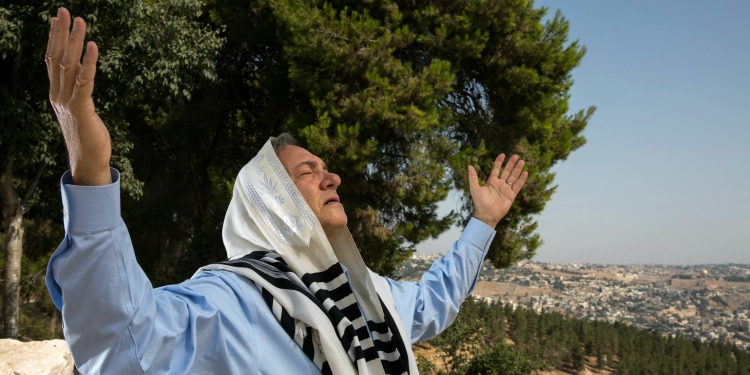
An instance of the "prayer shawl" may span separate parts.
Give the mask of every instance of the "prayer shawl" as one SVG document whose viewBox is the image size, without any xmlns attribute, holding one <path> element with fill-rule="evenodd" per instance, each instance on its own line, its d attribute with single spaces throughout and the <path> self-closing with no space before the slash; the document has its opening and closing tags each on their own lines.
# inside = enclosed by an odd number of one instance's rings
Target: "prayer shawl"
<svg viewBox="0 0 750 375">
<path fill-rule="evenodd" d="M 323 374 L 419 374 L 402 322 L 396 311 L 386 279 L 368 271 L 348 230 L 341 230 L 330 243 L 319 222 L 280 162 L 269 140 L 255 157 L 242 168 L 236 180 L 231 201 L 224 221 L 223 238 L 229 260 L 204 267 L 199 270 L 224 270 L 234 272 L 253 281 L 283 328 Z M 349 281 L 343 271 L 342 265 L 348 270 Z"/>
</svg>

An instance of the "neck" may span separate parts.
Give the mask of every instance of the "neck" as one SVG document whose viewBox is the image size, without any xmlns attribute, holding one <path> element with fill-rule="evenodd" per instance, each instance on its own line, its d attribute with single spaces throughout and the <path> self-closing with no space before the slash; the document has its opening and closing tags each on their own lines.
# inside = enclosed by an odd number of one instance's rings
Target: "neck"
<svg viewBox="0 0 750 375">
<path fill-rule="evenodd" d="M 342 228 L 325 228 L 324 231 L 329 242 L 329 243 L 333 244 L 334 241 L 336 237 L 340 232 Z"/>
</svg>

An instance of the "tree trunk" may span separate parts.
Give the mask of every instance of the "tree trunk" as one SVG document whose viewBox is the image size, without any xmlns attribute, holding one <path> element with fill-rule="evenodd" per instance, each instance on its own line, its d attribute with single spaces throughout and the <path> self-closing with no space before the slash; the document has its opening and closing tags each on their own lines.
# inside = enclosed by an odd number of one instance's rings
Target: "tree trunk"
<svg viewBox="0 0 750 375">
<path fill-rule="evenodd" d="M 18 338 L 19 298 L 19 287 L 24 229 L 23 220 L 23 208 L 21 200 L 13 187 L 13 157 L 10 156 L 0 178 L 0 198 L 2 198 L 3 222 L 5 226 L 5 239 L 4 243 L 5 255 L 5 266 L 3 276 L 2 330 L 0 334 L 3 338 Z"/>
<path fill-rule="evenodd" d="M 17 193 L 14 187 L 14 178 L 13 169 L 14 157 L 12 153 L 8 155 L 6 167 L 0 176 L 0 199 L 2 203 L 3 223 L 5 227 L 5 266 L 3 274 L 3 280 L 2 325 L 0 331 L 0 337 L 18 339 L 21 263 L 23 251 L 23 243 L 25 226 L 23 221 L 24 215 L 28 208 L 27 205 L 46 167 L 46 163 L 40 163 L 35 174 L 26 184 L 26 190 L 22 197 Z"/>
<path fill-rule="evenodd" d="M 11 215 L 10 221 L 6 227 L 5 251 L 5 260 L 3 294 L 3 322 L 2 337 L 17 339 L 18 335 L 19 301 L 19 291 L 24 228 L 23 223 L 23 211 L 19 204 Z"/>
<path fill-rule="evenodd" d="M 49 326 L 49 330 L 50 336 L 54 336 L 56 334 L 57 330 L 58 314 L 60 313 L 56 310 L 55 310 L 52 315 L 50 319 Z"/>
</svg>

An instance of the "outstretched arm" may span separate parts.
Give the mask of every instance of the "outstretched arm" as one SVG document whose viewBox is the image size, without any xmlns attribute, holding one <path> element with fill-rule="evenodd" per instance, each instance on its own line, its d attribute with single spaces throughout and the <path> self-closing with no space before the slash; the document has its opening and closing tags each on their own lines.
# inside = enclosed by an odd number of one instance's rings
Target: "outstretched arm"
<svg viewBox="0 0 750 375">
<path fill-rule="evenodd" d="M 427 272 L 423 274 L 419 282 L 398 282 L 388 279 L 397 310 L 403 322 L 409 330 L 412 343 L 430 339 L 444 330 L 454 321 L 460 305 L 473 289 L 483 260 L 495 234 L 494 227 L 506 215 L 529 175 L 522 171 L 524 163 L 516 156 L 511 157 L 502 169 L 505 156 L 501 154 L 496 159 L 486 183 L 481 187 L 474 167 L 469 166 L 469 175 L 470 191 L 475 207 L 474 218 L 470 220 L 461 236 L 448 253 L 436 261 Z"/>
<path fill-rule="evenodd" d="M 68 11 L 61 7 L 51 21 L 46 57 L 50 86 L 49 97 L 61 127 L 70 158 L 71 173 L 66 173 L 61 180 L 66 236 L 50 260 L 47 270 L 46 283 L 54 304 L 62 311 L 64 332 L 77 366 L 84 373 L 142 374 L 147 373 L 201 373 L 231 374 L 247 372 L 261 356 L 255 343 L 258 339 L 246 325 L 266 326 L 268 319 L 258 324 L 253 303 L 245 315 L 243 296 L 236 292 L 223 279 L 206 274 L 200 281 L 181 284 L 155 291 L 136 260 L 129 234 L 120 215 L 119 174 L 110 167 L 111 145 L 108 131 L 95 111 L 92 96 L 98 51 L 95 43 L 89 41 L 82 55 L 86 24 L 80 17 L 72 21 Z M 296 373 L 292 371 L 263 371 L 267 373 Z M 235 355 L 238 348 L 244 351 L 242 356 Z M 259 292 L 255 300 L 263 302 Z M 226 327 L 244 327 L 238 331 Z"/>
<path fill-rule="evenodd" d="M 517 195 L 523 187 L 528 176 L 528 172 L 522 172 L 524 161 L 519 159 L 518 155 L 513 155 L 503 168 L 502 164 L 505 158 L 505 154 L 500 154 L 496 159 L 484 185 L 480 186 L 477 173 L 473 166 L 468 166 L 470 192 L 475 209 L 473 216 L 491 227 L 495 228 L 497 224 L 508 212 Z"/>
<path fill-rule="evenodd" d="M 98 52 L 97 44 L 89 40 L 82 61 L 81 58 L 86 28 L 85 20 L 76 17 L 72 22 L 72 31 L 70 14 L 66 8 L 59 8 L 57 16 L 51 18 L 48 44 L 45 57 L 50 83 L 49 97 L 60 124 L 68 151 L 73 183 L 79 185 L 99 186 L 112 183 L 109 166 L 111 154 L 110 136 L 100 117 L 96 114 L 92 97 Z"/>
</svg>

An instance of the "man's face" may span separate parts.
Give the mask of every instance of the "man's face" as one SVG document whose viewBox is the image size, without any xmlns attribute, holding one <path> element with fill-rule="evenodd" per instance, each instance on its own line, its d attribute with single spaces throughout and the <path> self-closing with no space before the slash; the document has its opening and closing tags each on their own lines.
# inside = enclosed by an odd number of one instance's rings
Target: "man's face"
<svg viewBox="0 0 750 375">
<path fill-rule="evenodd" d="M 326 165 L 322 160 L 305 149 L 297 146 L 287 145 L 278 153 L 278 157 L 284 166 L 292 180 L 298 188 L 306 201 L 319 220 L 328 238 L 332 239 L 336 232 L 346 226 L 347 218 L 343 207 L 336 192 L 337 187 L 342 183 L 339 176 L 328 171 Z"/>
</svg>

